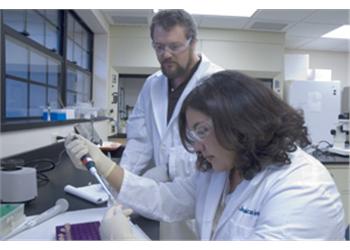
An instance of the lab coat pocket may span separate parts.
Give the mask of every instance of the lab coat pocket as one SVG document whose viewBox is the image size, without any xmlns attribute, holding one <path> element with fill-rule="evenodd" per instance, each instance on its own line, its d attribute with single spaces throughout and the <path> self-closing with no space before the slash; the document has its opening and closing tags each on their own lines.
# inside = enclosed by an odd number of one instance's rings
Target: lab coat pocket
<svg viewBox="0 0 350 250">
<path fill-rule="evenodd" d="M 188 152 L 181 146 L 177 146 L 169 149 L 169 175 L 172 180 L 176 177 L 185 177 L 190 175 L 194 172 L 195 168 L 196 155 Z"/>
<path fill-rule="evenodd" d="M 226 236 L 228 239 L 237 240 L 246 240 L 250 239 L 254 232 L 258 217 L 247 214 L 240 211 L 230 218 L 226 224 L 226 229 L 224 230 L 230 234 Z"/>
<path fill-rule="evenodd" d="M 233 223 L 233 221 L 231 221 L 231 225 L 229 230 L 226 231 L 230 232 L 230 235 L 228 237 L 228 239 L 235 240 L 249 240 L 254 231 L 254 227 L 249 226 L 242 224 Z"/>
</svg>

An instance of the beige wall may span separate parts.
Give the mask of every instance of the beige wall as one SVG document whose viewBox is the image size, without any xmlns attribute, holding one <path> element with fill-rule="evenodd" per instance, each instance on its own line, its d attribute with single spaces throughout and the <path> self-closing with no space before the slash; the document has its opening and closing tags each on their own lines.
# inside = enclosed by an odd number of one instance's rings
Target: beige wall
<svg viewBox="0 0 350 250">
<path fill-rule="evenodd" d="M 284 38 L 284 34 L 276 33 L 210 29 L 200 29 L 199 32 L 197 50 L 202 52 L 214 62 L 228 69 L 240 70 L 251 74 L 258 77 L 274 77 L 280 73 L 283 68 Z M 151 73 L 158 69 L 159 65 L 154 52 L 151 46 L 148 27 L 131 27 L 113 26 L 110 30 L 110 46 L 111 66 L 121 73 Z"/>
</svg>

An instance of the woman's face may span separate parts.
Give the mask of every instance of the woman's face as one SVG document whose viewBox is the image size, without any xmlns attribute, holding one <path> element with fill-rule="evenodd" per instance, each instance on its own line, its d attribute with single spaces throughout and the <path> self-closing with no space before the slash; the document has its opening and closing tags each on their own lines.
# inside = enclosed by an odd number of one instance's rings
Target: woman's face
<svg viewBox="0 0 350 250">
<path fill-rule="evenodd" d="M 221 146 L 217 140 L 212 122 L 210 118 L 206 115 L 200 112 L 190 108 L 188 108 L 186 112 L 187 128 L 187 137 L 191 139 L 191 145 L 195 152 L 199 153 L 209 162 L 210 162 L 214 170 L 219 171 L 225 171 L 233 169 L 234 157 L 234 152 L 228 150 Z"/>
</svg>

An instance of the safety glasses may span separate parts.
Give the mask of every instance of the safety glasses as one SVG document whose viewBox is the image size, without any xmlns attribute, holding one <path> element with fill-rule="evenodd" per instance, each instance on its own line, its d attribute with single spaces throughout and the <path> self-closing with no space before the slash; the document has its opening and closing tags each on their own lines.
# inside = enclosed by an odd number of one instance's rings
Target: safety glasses
<svg viewBox="0 0 350 250">
<path fill-rule="evenodd" d="M 152 46 L 157 54 L 161 54 L 165 52 L 166 50 L 171 53 L 173 54 L 177 54 L 183 52 L 189 45 L 192 39 L 193 38 L 189 38 L 186 42 L 185 44 L 177 43 L 162 44 L 160 43 L 152 42 Z"/>
<path fill-rule="evenodd" d="M 213 124 L 211 120 L 196 124 L 193 129 L 186 129 L 186 133 L 187 141 L 192 147 L 195 143 L 199 142 L 202 142 L 204 139 L 208 137 L 212 130 L 213 126 Z"/>
</svg>

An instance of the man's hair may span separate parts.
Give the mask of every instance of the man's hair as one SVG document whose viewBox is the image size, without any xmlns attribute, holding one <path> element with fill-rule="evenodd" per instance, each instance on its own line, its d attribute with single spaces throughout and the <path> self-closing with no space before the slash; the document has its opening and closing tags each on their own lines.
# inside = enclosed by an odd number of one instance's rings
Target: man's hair
<svg viewBox="0 0 350 250">
<path fill-rule="evenodd" d="M 187 39 L 192 38 L 192 41 L 195 41 L 197 38 L 197 31 L 196 24 L 191 15 L 185 11 L 183 10 L 160 10 L 152 19 L 152 20 L 150 28 L 150 34 L 153 41 L 153 35 L 155 27 L 158 26 L 162 27 L 164 30 L 168 31 L 177 25 L 181 26 L 185 28 L 186 36 Z"/>
<path fill-rule="evenodd" d="M 186 111 L 190 108 L 200 112 L 211 118 L 213 123 L 213 131 L 220 145 L 228 150 L 232 150 L 234 155 L 234 167 L 244 179 L 250 180 L 259 172 L 264 169 L 267 165 L 272 164 L 279 166 L 291 163 L 288 153 L 296 151 L 297 145 L 303 147 L 307 146 L 310 142 L 307 137 L 307 129 L 304 124 L 304 119 L 299 113 L 275 95 L 273 91 L 265 86 L 262 82 L 235 71 L 222 71 L 212 75 L 208 78 L 203 80 L 203 83 L 194 89 L 185 99 L 179 117 L 179 132 L 183 144 L 188 151 L 192 151 L 188 145 L 190 141 L 186 135 Z M 213 167 L 198 153 L 197 166 L 199 170 L 205 171 Z"/>
</svg>

